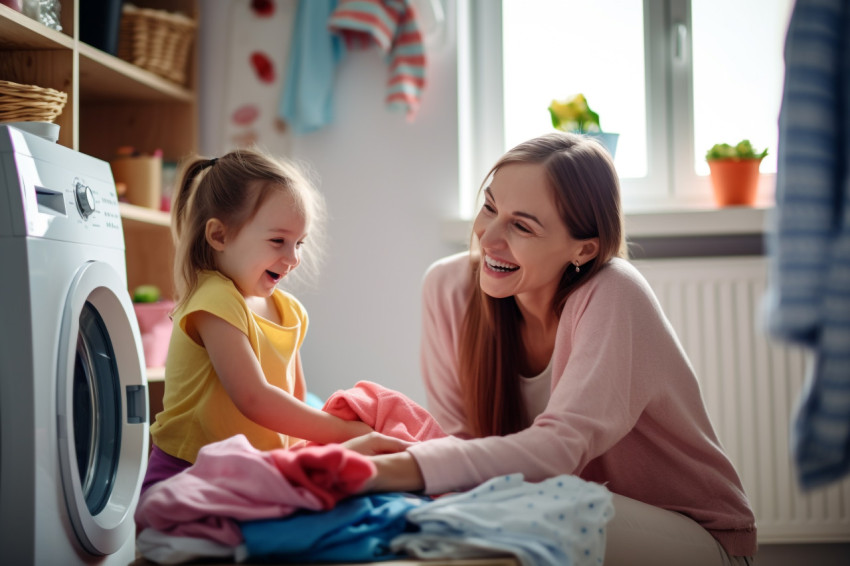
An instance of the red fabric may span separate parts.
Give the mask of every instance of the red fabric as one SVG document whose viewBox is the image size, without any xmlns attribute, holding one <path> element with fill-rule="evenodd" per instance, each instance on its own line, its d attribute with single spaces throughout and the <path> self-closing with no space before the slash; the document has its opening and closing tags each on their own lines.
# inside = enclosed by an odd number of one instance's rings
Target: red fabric
<svg viewBox="0 0 850 566">
<path fill-rule="evenodd" d="M 375 473 L 374 465 L 368 459 L 357 453 L 343 448 L 338 445 L 314 446 L 307 447 L 300 445 L 292 450 L 274 450 L 269 453 L 272 462 L 292 485 L 305 488 L 321 500 L 324 509 L 332 509 L 339 500 L 358 492 Z"/>
<path fill-rule="evenodd" d="M 346 420 L 359 420 L 367 424 L 380 433 L 407 441 L 423 441 L 447 436 L 435 419 L 422 407 L 401 393 L 369 381 L 360 381 L 351 389 L 339 391 L 330 396 L 322 410 Z"/>
</svg>

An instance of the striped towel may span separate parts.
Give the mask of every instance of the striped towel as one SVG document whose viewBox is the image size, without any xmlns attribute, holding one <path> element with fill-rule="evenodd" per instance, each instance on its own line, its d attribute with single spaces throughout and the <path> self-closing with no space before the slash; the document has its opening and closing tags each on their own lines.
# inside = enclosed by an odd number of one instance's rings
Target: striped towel
<svg viewBox="0 0 850 566">
<path fill-rule="evenodd" d="M 415 117 L 425 85 L 425 57 L 422 35 L 418 26 L 414 8 L 409 0 L 340 0 L 328 22 L 329 29 L 343 38 L 348 48 L 356 49 L 376 45 L 387 55 L 390 66 L 386 103 L 391 108 L 406 111 L 409 120 Z"/>
<path fill-rule="evenodd" d="M 790 22 L 785 45 L 786 75 L 780 117 L 775 222 L 766 239 L 770 263 L 770 279 L 765 304 L 769 331 L 778 338 L 804 346 L 812 352 L 813 362 L 797 407 L 791 441 L 799 482 L 806 489 L 833 482 L 850 472 L 850 3 L 846 0 L 797 0 Z"/>
</svg>

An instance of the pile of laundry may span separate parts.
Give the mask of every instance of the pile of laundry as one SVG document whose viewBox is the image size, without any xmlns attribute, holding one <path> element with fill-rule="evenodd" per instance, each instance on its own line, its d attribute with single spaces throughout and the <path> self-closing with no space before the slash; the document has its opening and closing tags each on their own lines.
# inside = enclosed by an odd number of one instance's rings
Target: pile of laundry
<svg viewBox="0 0 850 566">
<path fill-rule="evenodd" d="M 370 459 L 340 445 L 300 445 L 291 449 L 258 451 L 241 435 L 203 447 L 192 467 L 149 488 L 140 499 L 135 517 L 138 528 L 137 548 L 145 559 L 162 564 L 175 564 L 206 558 L 238 561 L 333 562 L 370 562 L 408 557 L 435 558 L 480 557 L 513 554 L 523 566 L 601 564 L 605 545 L 605 524 L 614 516 L 610 492 L 604 487 L 566 474 L 537 483 L 525 482 L 521 473 L 494 478 L 469 491 L 433 498 L 407 493 L 357 495 L 376 471 Z M 325 410 L 347 418 L 358 418 L 382 433 L 409 440 L 424 440 L 446 436 L 426 411 L 401 394 L 369 382 L 360 382 L 352 389 L 334 394 L 325 405 Z"/>
</svg>

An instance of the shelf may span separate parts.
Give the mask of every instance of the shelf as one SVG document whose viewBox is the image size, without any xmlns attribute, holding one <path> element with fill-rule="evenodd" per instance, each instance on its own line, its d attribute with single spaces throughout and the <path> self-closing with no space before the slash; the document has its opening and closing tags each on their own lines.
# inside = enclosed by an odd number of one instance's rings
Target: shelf
<svg viewBox="0 0 850 566">
<path fill-rule="evenodd" d="M 81 42 L 77 42 L 66 34 L 52 29 L 0 3 L 0 50 L 25 50 L 29 51 L 52 50 L 76 50 L 79 54 L 79 94 L 82 101 L 99 101 L 103 100 L 130 101 L 178 102 L 195 103 L 195 95 L 192 90 L 174 83 L 128 62 Z"/>
<path fill-rule="evenodd" d="M 170 213 L 125 203 L 119 203 L 119 207 L 123 223 L 131 222 L 162 227 L 170 228 Z"/>
<path fill-rule="evenodd" d="M 74 39 L 63 33 L 52 29 L 0 3 L 0 49 L 44 50 L 67 49 L 74 49 Z"/>
<path fill-rule="evenodd" d="M 194 102 L 195 96 L 193 92 L 128 62 L 86 44 L 79 43 L 80 98 L 85 101 L 99 100 L 142 101 Z"/>
</svg>

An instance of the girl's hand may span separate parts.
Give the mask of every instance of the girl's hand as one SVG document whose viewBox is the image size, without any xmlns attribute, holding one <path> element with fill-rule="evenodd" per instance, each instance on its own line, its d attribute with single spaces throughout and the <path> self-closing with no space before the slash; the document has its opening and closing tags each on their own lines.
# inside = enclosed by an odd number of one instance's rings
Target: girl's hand
<svg viewBox="0 0 850 566">
<path fill-rule="evenodd" d="M 402 440 L 373 431 L 366 434 L 362 435 L 347 441 L 342 444 L 345 447 L 366 456 L 371 456 L 401 452 L 405 450 L 414 443 Z"/>
</svg>

